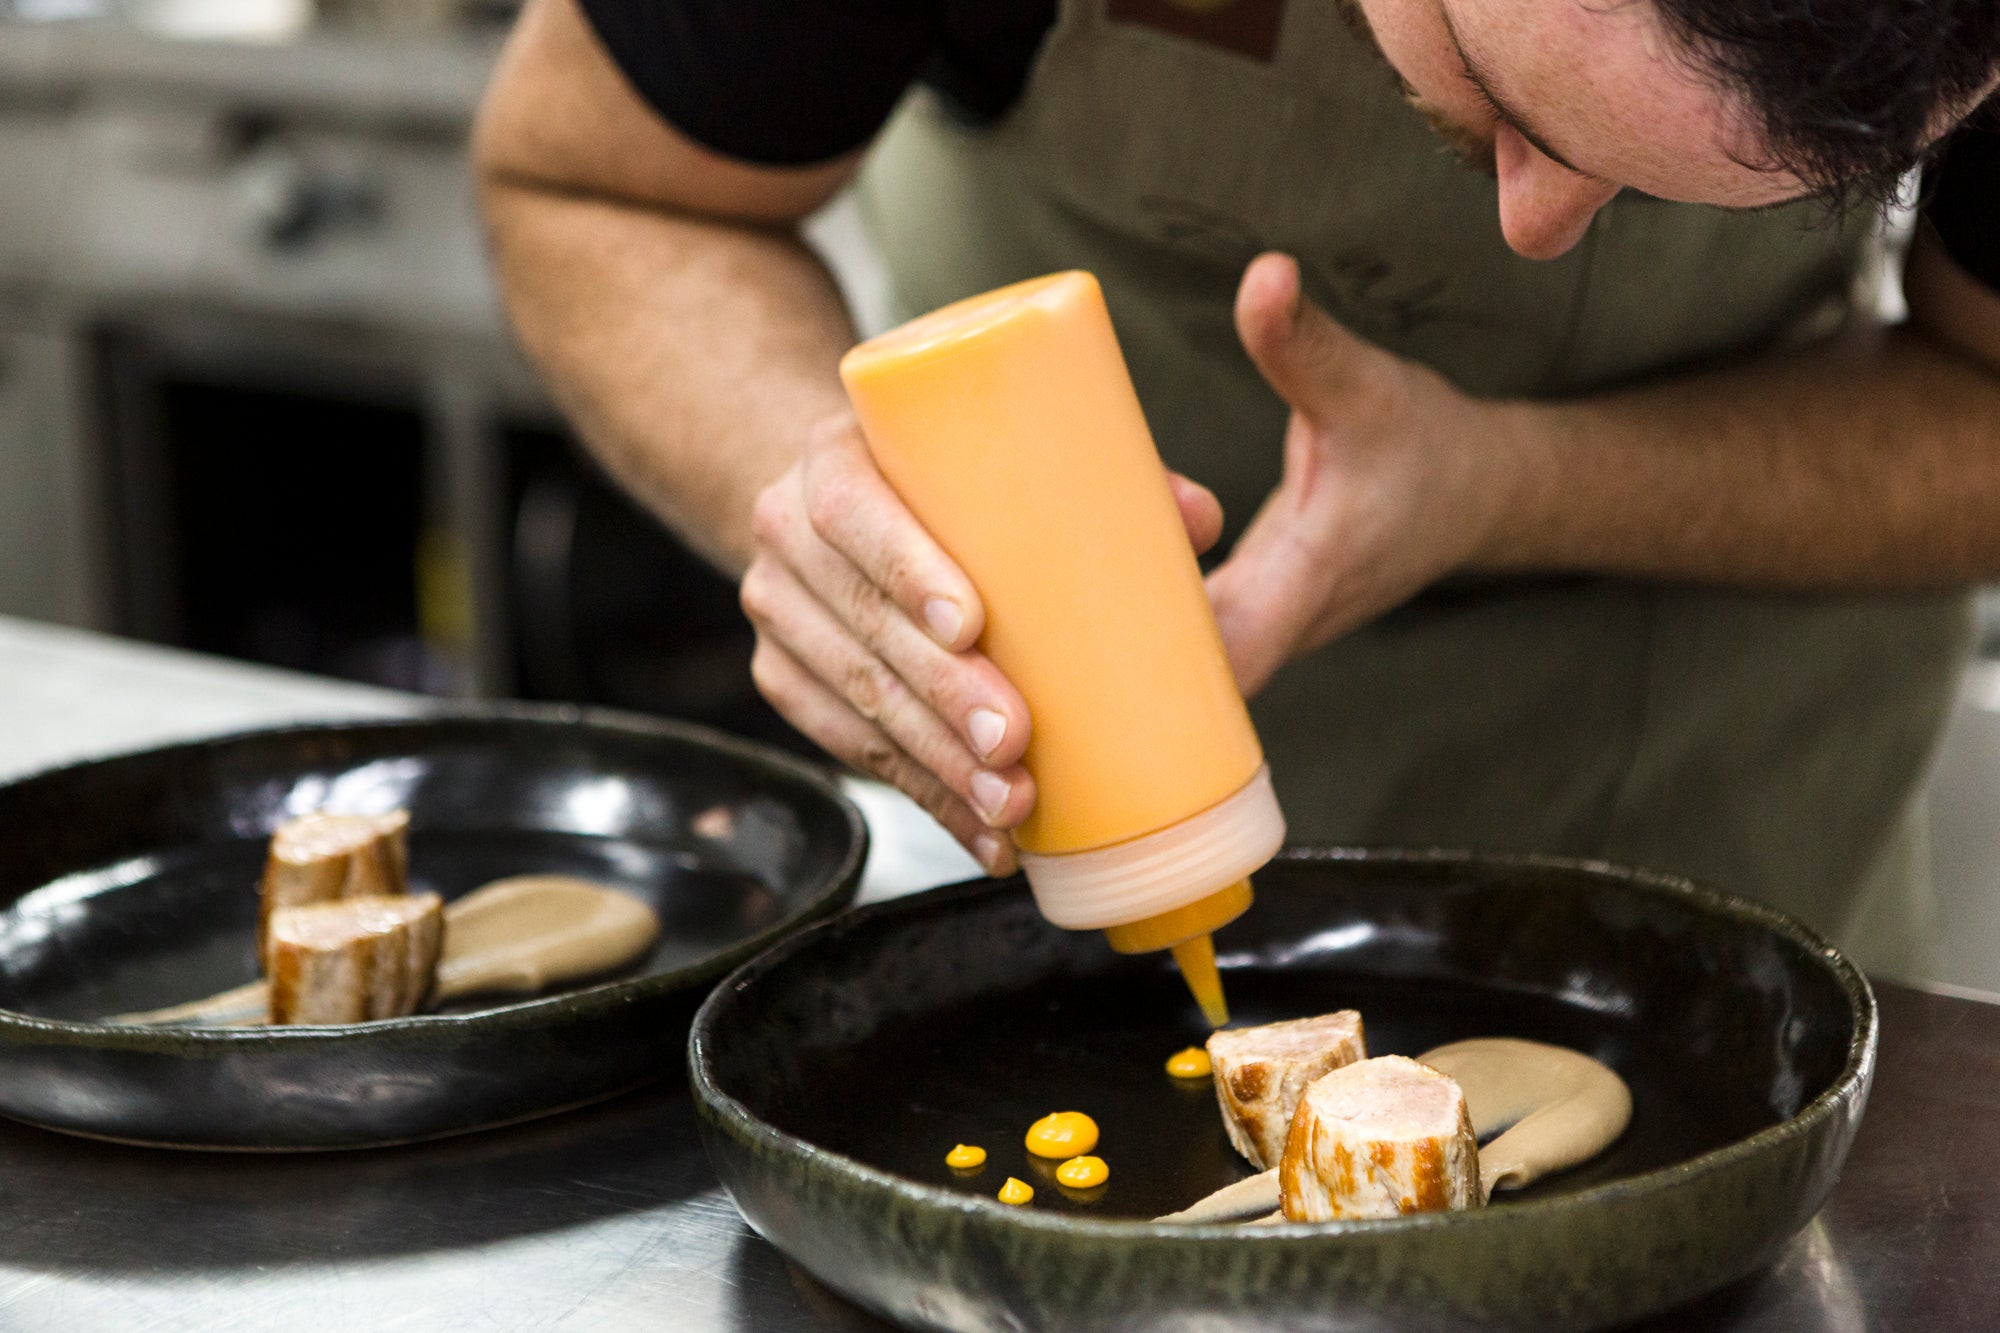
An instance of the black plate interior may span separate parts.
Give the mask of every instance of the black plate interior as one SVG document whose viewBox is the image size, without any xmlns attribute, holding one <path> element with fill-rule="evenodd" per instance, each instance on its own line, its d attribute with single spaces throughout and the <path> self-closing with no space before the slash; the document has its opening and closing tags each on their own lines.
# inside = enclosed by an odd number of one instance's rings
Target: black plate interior
<svg viewBox="0 0 2000 1333">
<path fill-rule="evenodd" d="M 985 1195 L 1011 1174 L 1037 1187 L 1036 1204 L 1046 1210 L 1145 1219 L 1178 1209 L 1252 1172 L 1223 1134 L 1212 1083 L 1171 1078 L 1161 1068 L 1168 1054 L 1207 1035 L 1177 979 L 1152 968 L 1113 965 L 1099 976 L 1032 986 L 1004 1000 L 964 1004 L 882 1029 L 843 1053 L 821 1052 L 796 1088 L 769 1107 L 774 1125 L 868 1164 L 944 1188 Z M 1529 993 L 1398 980 L 1347 979 L 1253 965 L 1230 972 L 1233 1019 L 1253 1024 L 1353 1007 L 1363 1012 L 1370 1053 L 1415 1055 L 1445 1042 L 1479 1036 L 1519 1036 L 1581 1049 L 1619 1070 L 1632 1086 L 1637 1114 L 1613 1149 L 1582 1167 L 1495 1199 L 1500 1203 L 1578 1189 L 1682 1161 L 1755 1132 L 1782 1119 L 1752 1093 L 1728 1081 L 1703 1077 L 1699 1062 L 1624 1021 Z M 1055 1183 L 1052 1162 L 1028 1154 L 1022 1140 L 1028 1124 L 1051 1110 L 1084 1109 L 1099 1123 L 1113 1179 L 1099 1190 L 1078 1193 Z M 983 1173 L 956 1173 L 944 1166 L 943 1153 L 957 1142 L 980 1144 L 991 1154 Z"/>
<path fill-rule="evenodd" d="M 65 878 L 22 899 L 0 916 L 0 1006 L 37 1017 L 88 1021 L 110 1014 L 165 1006 L 235 987 L 260 975 L 253 944 L 264 839 L 254 838 L 186 847 Z M 709 865 L 697 851 L 635 838 L 549 831 L 415 829 L 410 838 L 411 890 L 437 892 L 448 901 L 507 875 L 553 873 L 577 875 L 623 890 L 647 902 L 662 918 L 662 936 L 646 957 L 614 974 L 579 980 L 550 994 L 599 982 L 671 973 L 709 960 L 780 923 L 788 913 L 784 895 L 745 870 Z M 520 997 L 468 998 L 436 1012 L 473 1013 Z"/>
<path fill-rule="evenodd" d="M 606 1095 L 667 1072 L 700 990 L 787 930 L 833 910 L 853 895 L 867 844 L 858 814 L 822 776 L 790 757 L 691 726 L 575 710 L 503 707 L 393 721 L 292 728 L 174 746 L 34 775 L 0 789 L 0 1112 L 56 1128 L 140 1141 L 208 1147 L 329 1147 L 400 1141 L 522 1118 Z M 636 966 L 536 996 L 471 999 L 448 1012 L 331 1028 L 132 1028 L 98 1023 L 106 1015 L 194 1000 L 251 980 L 258 879 L 268 835 L 284 818 L 318 809 L 366 813 L 409 808 L 411 885 L 453 898 L 500 877 L 549 872 L 579 874 L 645 898 L 662 916 L 661 941 Z"/>
<path fill-rule="evenodd" d="M 732 996 L 727 1029 L 708 1034 L 719 1087 L 776 1128 L 879 1169 L 947 1190 L 990 1196 L 1009 1174 L 1036 1186 L 1036 1209 L 1111 1218 L 1147 1218 L 1180 1208 L 1251 1171 L 1225 1139 L 1210 1083 L 1173 1080 L 1162 1068 L 1167 1055 L 1206 1036 L 1199 1014 L 1163 958 L 1119 958 L 1095 939 L 1038 928 L 1020 900 L 955 889 L 970 896 L 955 912 L 884 909 L 880 919 L 797 941 L 764 976 Z M 1500 1205 L 1579 1190 L 1692 1158 L 1787 1119 L 1841 1075 L 1853 1029 L 1848 997 L 1824 974 L 1782 954 L 1789 942 L 1722 920 L 1690 930 L 1685 909 L 1529 867 L 1477 866 L 1405 858 L 1325 863 L 1292 857 L 1259 875 L 1260 907 L 1217 936 L 1235 1020 L 1254 1023 L 1352 1008 L 1362 1012 L 1370 1054 L 1416 1054 L 1444 1042 L 1478 1036 L 1518 1036 L 1579 1048 L 1617 1069 L 1634 1091 L 1635 1115 L 1624 1137 L 1592 1163 L 1497 1199 Z M 1110 1184 L 1086 1195 L 1064 1189 L 1021 1142 L 1028 1124 L 1050 1111 L 1074 1109 L 1098 1120 Z M 990 1160 L 979 1174 L 953 1173 L 942 1158 L 958 1141 L 986 1147 Z M 757 1033 L 783 1031 L 796 1053 L 782 1053 Z"/>
</svg>

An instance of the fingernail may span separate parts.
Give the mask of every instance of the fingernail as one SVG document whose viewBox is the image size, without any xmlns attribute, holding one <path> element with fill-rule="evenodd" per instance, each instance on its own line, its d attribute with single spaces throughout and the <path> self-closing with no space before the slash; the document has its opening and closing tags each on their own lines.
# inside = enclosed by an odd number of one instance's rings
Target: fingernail
<svg viewBox="0 0 2000 1333">
<path fill-rule="evenodd" d="M 926 601 L 923 608 L 925 620 L 933 636 L 941 643 L 948 647 L 955 644 L 964 626 L 964 613 L 956 603 L 946 598 L 935 597 Z"/>
<path fill-rule="evenodd" d="M 983 759 L 991 755 L 1005 739 L 1007 725 L 1005 717 L 995 710 L 984 707 L 976 707 L 970 711 L 968 719 L 968 732 L 978 754 Z"/>
<path fill-rule="evenodd" d="M 989 834 L 983 834 L 974 839 L 974 853 L 979 862 L 991 873 L 997 873 L 1002 855 L 1002 845 L 998 838 Z"/>
<path fill-rule="evenodd" d="M 989 823 L 999 818 L 1007 802 L 1010 792 L 1010 784 L 997 774 L 987 770 L 976 771 L 970 781 L 971 793 L 976 806 Z"/>
</svg>

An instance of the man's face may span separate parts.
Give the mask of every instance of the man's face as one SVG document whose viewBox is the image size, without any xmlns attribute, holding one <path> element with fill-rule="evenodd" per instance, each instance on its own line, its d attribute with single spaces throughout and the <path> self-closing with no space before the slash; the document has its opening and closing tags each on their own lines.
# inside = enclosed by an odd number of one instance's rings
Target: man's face
<svg viewBox="0 0 2000 1333">
<path fill-rule="evenodd" d="M 1688 66 L 1647 0 L 1351 0 L 1414 102 L 1454 147 L 1498 179 L 1500 223 L 1508 245 L 1527 258 L 1554 258 L 1577 244 L 1598 209 L 1626 186 L 1666 199 L 1735 207 L 1759 206 L 1799 197 L 1806 188 L 1789 172 L 1757 169 L 1765 155 L 1745 108 Z"/>
</svg>

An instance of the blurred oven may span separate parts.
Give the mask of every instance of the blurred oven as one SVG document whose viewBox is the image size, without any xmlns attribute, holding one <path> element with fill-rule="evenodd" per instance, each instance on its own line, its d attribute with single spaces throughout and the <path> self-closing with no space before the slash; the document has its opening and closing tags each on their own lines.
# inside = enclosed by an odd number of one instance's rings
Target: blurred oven
<svg viewBox="0 0 2000 1333">
<path fill-rule="evenodd" d="M 441 392 L 409 363 L 266 322 L 212 318 L 105 328 L 93 341 L 105 478 L 119 518 L 112 526 L 113 605 L 123 632 L 223 655 L 442 696 L 501 696 L 597 704 L 681 717 L 811 752 L 757 695 L 748 672 L 753 639 L 733 587 L 608 482 L 554 419 L 500 396 Z"/>
<path fill-rule="evenodd" d="M 486 261 L 465 145 L 472 115 L 498 49 L 499 31 L 401 24 L 331 26 L 267 45 L 174 41 L 118 23 L 0 24 L 0 471 L 12 508 L 0 507 L 0 610 L 49 615 L 204 651 L 442 695 L 565 700 L 671 714 L 803 746 L 757 697 L 747 671 L 752 641 L 732 588 L 603 480 L 570 439 L 508 338 Z M 40 547 L 64 547 L 63 580 L 43 578 Z"/>
</svg>

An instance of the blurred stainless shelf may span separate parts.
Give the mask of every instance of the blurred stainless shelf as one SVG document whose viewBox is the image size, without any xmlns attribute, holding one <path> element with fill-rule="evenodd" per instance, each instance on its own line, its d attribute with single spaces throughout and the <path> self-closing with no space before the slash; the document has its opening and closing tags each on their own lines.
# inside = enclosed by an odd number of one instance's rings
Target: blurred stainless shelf
<svg viewBox="0 0 2000 1333">
<path fill-rule="evenodd" d="M 45 104 L 144 96 L 170 102 L 225 100 L 333 122 L 457 134 L 467 127 L 499 47 L 501 34 L 492 31 L 372 32 L 356 28 L 312 28 L 296 40 L 266 44 L 179 39 L 117 21 L 28 22 L 0 20 L 0 102 Z"/>
</svg>

